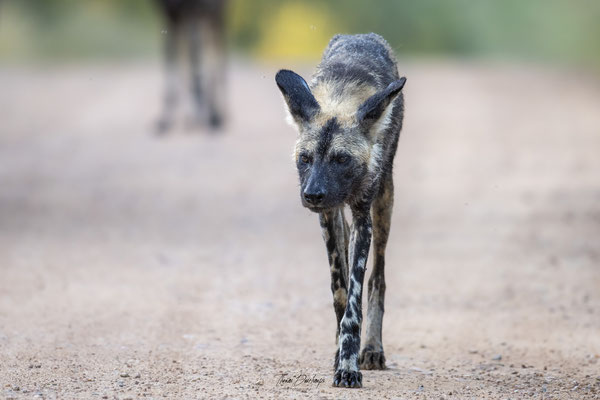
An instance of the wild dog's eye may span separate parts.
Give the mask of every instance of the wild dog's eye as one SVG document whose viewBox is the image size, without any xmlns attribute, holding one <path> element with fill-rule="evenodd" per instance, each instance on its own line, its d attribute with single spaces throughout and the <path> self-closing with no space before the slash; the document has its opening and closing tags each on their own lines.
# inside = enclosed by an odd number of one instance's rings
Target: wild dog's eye
<svg viewBox="0 0 600 400">
<path fill-rule="evenodd" d="M 310 157 L 305 154 L 302 154 L 300 157 L 301 162 L 304 163 L 309 163 L 310 161 Z"/>
<path fill-rule="evenodd" d="M 336 162 L 340 164 L 345 164 L 349 159 L 349 157 L 345 155 L 338 155 L 335 159 Z"/>
</svg>

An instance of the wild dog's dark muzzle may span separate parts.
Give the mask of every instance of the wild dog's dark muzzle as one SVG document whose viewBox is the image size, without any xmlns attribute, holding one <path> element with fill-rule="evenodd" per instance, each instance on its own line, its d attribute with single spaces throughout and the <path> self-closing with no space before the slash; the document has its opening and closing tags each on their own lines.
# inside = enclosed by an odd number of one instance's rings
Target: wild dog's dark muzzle
<svg viewBox="0 0 600 400">
<path fill-rule="evenodd" d="M 310 192 L 304 191 L 303 196 L 304 199 L 306 203 L 310 204 L 312 206 L 320 206 L 325 196 L 323 192 L 321 191 Z"/>
<path fill-rule="evenodd" d="M 312 171 L 311 175 L 309 176 L 308 181 L 302 190 L 301 196 L 304 206 L 311 208 L 321 208 L 325 207 L 328 199 L 328 192 L 326 184 L 326 179 L 323 173 L 320 169 Z"/>
<path fill-rule="evenodd" d="M 309 207 L 322 207 L 327 194 L 324 185 L 319 181 L 318 177 L 313 175 L 310 178 L 308 183 L 302 192 L 302 199 L 304 204 Z"/>
</svg>

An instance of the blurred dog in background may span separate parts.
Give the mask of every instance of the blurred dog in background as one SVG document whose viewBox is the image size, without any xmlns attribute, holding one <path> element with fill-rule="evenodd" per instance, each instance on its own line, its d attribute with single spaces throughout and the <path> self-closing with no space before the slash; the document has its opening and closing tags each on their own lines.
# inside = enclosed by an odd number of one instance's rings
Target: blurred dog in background
<svg viewBox="0 0 600 400">
<path fill-rule="evenodd" d="M 207 126 L 214 130 L 220 129 L 223 125 L 225 117 L 224 95 L 225 87 L 225 12 L 226 0 L 157 0 L 167 26 L 162 32 L 164 37 L 165 83 L 163 108 L 156 127 L 158 133 L 165 134 L 175 125 L 177 107 L 191 105 L 191 117 L 188 122 L 192 127 Z M 190 88 L 191 96 L 186 94 L 186 88 Z"/>
</svg>

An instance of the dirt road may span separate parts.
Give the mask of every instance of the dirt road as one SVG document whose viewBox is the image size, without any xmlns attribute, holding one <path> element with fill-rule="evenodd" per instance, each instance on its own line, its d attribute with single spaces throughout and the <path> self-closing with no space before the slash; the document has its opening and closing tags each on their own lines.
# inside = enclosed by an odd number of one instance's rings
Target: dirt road
<svg viewBox="0 0 600 400">
<path fill-rule="evenodd" d="M 316 216 L 301 208 L 291 153 L 295 133 L 284 123 L 282 103 L 273 81 L 274 68 L 239 64 L 232 68 L 229 89 L 232 119 L 225 136 L 180 132 L 160 139 L 148 133 L 158 109 L 161 70 L 155 65 L 20 69 L 3 67 L 0 74 L 0 396 L 6 398 L 159 398 L 488 399 L 600 399 L 600 80 L 531 67 L 450 63 L 400 63 L 406 77 L 406 121 L 395 165 L 396 202 L 388 255 L 384 343 L 389 370 L 363 372 L 363 390 L 331 388 L 335 325 L 326 256 Z"/>
</svg>

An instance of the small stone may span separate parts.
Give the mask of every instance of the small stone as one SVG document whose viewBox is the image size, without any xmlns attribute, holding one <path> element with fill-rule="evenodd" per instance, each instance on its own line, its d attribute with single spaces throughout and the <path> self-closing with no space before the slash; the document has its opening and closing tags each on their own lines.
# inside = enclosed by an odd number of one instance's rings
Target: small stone
<svg viewBox="0 0 600 400">
<path fill-rule="evenodd" d="M 494 361 L 498 361 L 502 360 L 502 355 L 500 354 L 495 355 L 492 359 Z"/>
<path fill-rule="evenodd" d="M 121 374 L 120 372 L 120 377 L 126 378 L 130 376 L 129 375 L 127 372 L 122 372 Z"/>
</svg>

